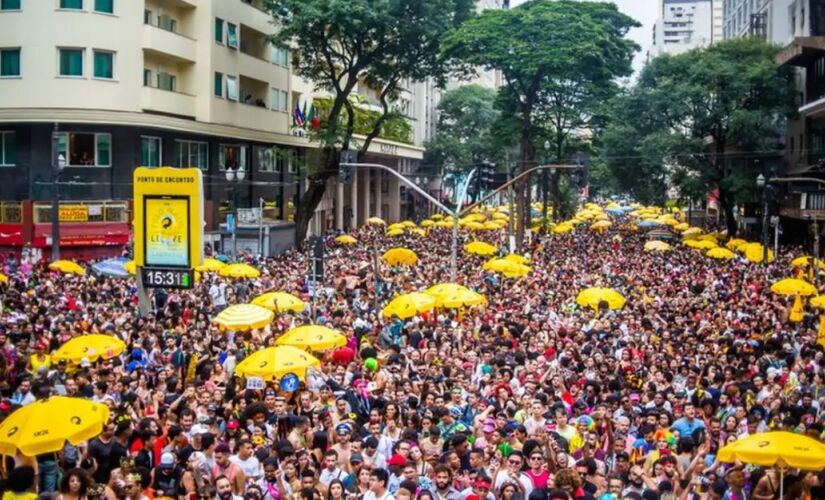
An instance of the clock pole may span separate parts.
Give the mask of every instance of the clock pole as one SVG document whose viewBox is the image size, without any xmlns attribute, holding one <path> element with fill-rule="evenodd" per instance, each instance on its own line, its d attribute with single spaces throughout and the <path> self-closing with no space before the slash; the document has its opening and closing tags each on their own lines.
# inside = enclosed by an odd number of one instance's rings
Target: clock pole
<svg viewBox="0 0 825 500">
<path fill-rule="evenodd" d="M 136 272 L 137 294 L 139 301 L 139 312 L 141 317 L 147 317 L 151 311 L 151 305 L 148 290 L 144 285 L 143 280 L 142 266 L 136 266 Z"/>
</svg>

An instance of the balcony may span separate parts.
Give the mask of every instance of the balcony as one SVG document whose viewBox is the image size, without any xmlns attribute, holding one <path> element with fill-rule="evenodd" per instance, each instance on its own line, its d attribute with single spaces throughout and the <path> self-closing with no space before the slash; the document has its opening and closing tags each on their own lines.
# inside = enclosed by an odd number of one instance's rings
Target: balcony
<svg viewBox="0 0 825 500">
<path fill-rule="evenodd" d="M 248 76 L 240 75 L 240 86 L 239 103 L 247 105 L 256 106 L 262 108 L 267 109 L 268 84 L 266 82 L 247 77 Z"/>
<path fill-rule="evenodd" d="M 165 56 L 170 57 L 178 61 L 195 62 L 197 53 L 196 42 L 195 40 L 184 35 L 150 24 L 144 24 L 143 29 L 143 45 L 144 51 Z"/>
<path fill-rule="evenodd" d="M 270 47 L 265 34 L 247 25 L 241 24 L 240 29 L 240 51 L 245 54 L 264 61 L 269 61 L 270 53 Z"/>
<path fill-rule="evenodd" d="M 164 114 L 195 118 L 195 96 L 188 94 L 161 89 L 153 87 L 145 86 L 141 91 L 141 106 L 144 111 L 149 111 Z"/>
</svg>

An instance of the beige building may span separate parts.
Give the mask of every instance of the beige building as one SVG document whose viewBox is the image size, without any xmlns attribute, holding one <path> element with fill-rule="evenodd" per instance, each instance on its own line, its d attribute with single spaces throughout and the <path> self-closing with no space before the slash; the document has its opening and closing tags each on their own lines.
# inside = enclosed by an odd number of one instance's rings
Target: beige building
<svg viewBox="0 0 825 500">
<path fill-rule="evenodd" d="M 207 229 L 220 235 L 227 214 L 240 207 L 239 249 L 257 249 L 257 223 L 245 240 L 243 221 L 255 221 L 261 205 L 271 239 L 267 248 L 278 249 L 290 244 L 300 168 L 313 147 L 302 127 L 293 127 L 293 110 L 311 106 L 312 86 L 296 79 L 290 69 L 290 54 L 269 44 L 266 38 L 273 28 L 269 14 L 262 10 L 263 0 L 0 0 L 0 177 L 0 202 L 18 207 L 21 215 L 10 222 L 34 227 L 21 232 L 43 233 L 43 245 L 49 244 L 48 211 L 43 208 L 52 197 L 51 140 L 56 124 L 60 151 L 67 164 L 60 181 L 63 202 L 87 206 L 91 215 L 103 207 L 131 201 L 131 172 L 136 165 L 194 167 L 205 170 Z M 327 229 L 351 227 L 376 214 L 395 219 L 400 214 L 401 186 L 365 171 L 352 186 L 329 185 L 329 196 L 319 207 L 311 229 L 317 234 Z M 409 144 L 376 139 L 368 158 L 400 169 L 413 169 L 423 153 L 418 133 Z M 123 222 L 124 214 L 111 221 L 104 216 L 90 215 L 88 221 L 65 221 L 70 229 L 85 222 L 87 237 L 76 241 L 97 241 L 95 222 Z M 227 171 L 244 170 L 243 179 L 227 180 Z M 405 95 L 412 116 L 415 95 Z M 3 241 L 0 230 L 0 246 L 16 246 L 19 242 Z M 77 248 L 79 254 L 94 249 Z"/>
</svg>

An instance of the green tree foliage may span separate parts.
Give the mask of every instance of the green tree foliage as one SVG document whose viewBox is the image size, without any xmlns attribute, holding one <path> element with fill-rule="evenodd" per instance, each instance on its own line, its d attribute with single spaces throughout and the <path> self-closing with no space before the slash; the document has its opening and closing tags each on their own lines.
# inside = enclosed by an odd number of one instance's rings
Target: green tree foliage
<svg viewBox="0 0 825 500">
<path fill-rule="evenodd" d="M 447 36 L 442 49 L 447 57 L 467 65 L 498 69 L 502 72 L 506 85 L 502 93 L 510 101 L 506 107 L 513 110 L 511 118 L 518 123 L 522 169 L 534 166 L 537 121 L 544 102 L 564 94 L 557 106 L 576 106 L 586 98 L 569 98 L 567 92 L 573 90 L 577 96 L 596 89 L 609 85 L 615 78 L 630 75 L 633 54 L 639 47 L 625 37 L 629 29 L 639 24 L 621 13 L 613 3 L 539 0 L 531 0 L 513 9 L 486 11 L 468 21 Z M 518 212 L 521 220 L 528 220 L 526 183 L 517 190 Z M 519 245 L 523 240 L 523 225 L 519 225 L 517 238 Z M 575 123 L 565 111 L 563 123 Z M 585 116 L 587 112 L 579 112 L 572 115 Z"/>
<path fill-rule="evenodd" d="M 338 150 L 353 147 L 357 114 L 351 98 L 357 85 L 366 85 L 376 90 L 383 112 L 357 147 L 366 153 L 372 140 L 380 134 L 388 116 L 392 116 L 390 103 L 400 90 L 400 83 L 405 80 L 420 81 L 430 77 L 442 78 L 447 69 L 439 55 L 439 48 L 444 34 L 470 17 L 473 5 L 471 0 L 266 0 L 266 6 L 273 16 L 278 32 L 272 37 L 273 43 L 294 49 L 293 68 L 296 74 L 311 81 L 319 88 L 333 95 L 329 113 L 316 137 L 320 141 L 322 149 L 318 164 L 306 171 L 310 181 L 308 190 L 302 194 L 300 208 L 296 215 L 296 243 L 302 245 L 308 224 L 326 189 L 326 180 L 336 174 Z"/>
<path fill-rule="evenodd" d="M 409 144 L 412 144 L 413 130 L 407 118 L 396 112 L 391 112 L 383 118 L 377 137 L 383 139 Z M 366 136 L 375 128 L 375 124 L 382 118 L 382 113 L 365 107 L 361 103 L 355 102 L 352 107 L 355 115 L 353 133 L 359 135 Z M 333 103 L 331 98 L 315 98 L 313 101 L 321 123 L 327 120 Z M 340 116 L 338 127 L 342 131 L 346 126 L 345 116 Z"/>
<path fill-rule="evenodd" d="M 753 201 L 755 178 L 768 160 L 779 152 L 782 123 L 792 103 L 790 78 L 773 60 L 777 49 L 756 38 L 726 40 L 707 49 L 698 49 L 676 56 L 663 56 L 653 60 L 645 67 L 636 85 L 614 102 L 612 121 L 605 131 L 602 143 L 605 160 L 623 189 L 646 201 L 661 201 L 668 182 L 678 187 L 682 194 L 700 199 L 711 190 L 718 189 L 720 206 L 724 213 L 730 235 L 737 231 L 732 209 L 737 202 Z"/>
</svg>

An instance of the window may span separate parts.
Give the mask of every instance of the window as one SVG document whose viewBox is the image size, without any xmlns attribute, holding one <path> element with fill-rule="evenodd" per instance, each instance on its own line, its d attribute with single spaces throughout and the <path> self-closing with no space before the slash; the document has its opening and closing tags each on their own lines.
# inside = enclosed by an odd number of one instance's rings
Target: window
<svg viewBox="0 0 825 500">
<path fill-rule="evenodd" d="M 208 143 L 197 141 L 175 140 L 175 146 L 176 166 L 180 168 L 187 168 L 194 167 L 203 170 L 208 170 Z"/>
<path fill-rule="evenodd" d="M 114 12 L 114 0 L 95 0 L 94 7 L 94 11 L 99 12 L 113 14 Z"/>
<path fill-rule="evenodd" d="M 60 9 L 66 9 L 83 10 L 83 0 L 60 0 Z"/>
<path fill-rule="evenodd" d="M 0 131 L 0 166 L 14 166 L 16 163 L 16 140 L 14 132 L 6 132 Z"/>
<path fill-rule="evenodd" d="M 157 137 L 141 136 L 141 155 L 140 166 L 161 166 L 161 138 Z"/>
<path fill-rule="evenodd" d="M 256 146 L 254 148 L 257 161 L 258 170 L 262 172 L 279 173 L 281 172 L 283 163 L 282 154 L 277 148 Z"/>
<path fill-rule="evenodd" d="M 158 27 L 165 30 L 172 32 L 176 32 L 176 22 L 177 21 L 166 15 L 159 15 L 158 18 Z"/>
<path fill-rule="evenodd" d="M 219 72 L 214 72 L 214 95 L 217 97 L 224 97 L 223 82 L 223 74 Z"/>
<path fill-rule="evenodd" d="M 58 140 L 58 152 L 64 155 L 69 166 L 95 166 L 106 167 L 111 166 L 111 135 L 107 133 L 60 133 Z"/>
<path fill-rule="evenodd" d="M 149 69 L 144 69 L 143 72 L 143 85 L 146 86 L 151 86 L 152 78 L 152 71 Z"/>
<path fill-rule="evenodd" d="M 289 149 L 287 156 L 287 172 L 291 174 L 297 173 L 298 167 L 298 159 L 295 151 Z"/>
<path fill-rule="evenodd" d="M 93 60 L 94 64 L 93 71 L 94 78 L 107 79 L 114 79 L 114 53 L 105 51 L 93 50 Z"/>
<path fill-rule="evenodd" d="M 237 101 L 238 99 L 238 93 L 237 78 L 234 76 L 226 75 L 226 99 Z"/>
<path fill-rule="evenodd" d="M 59 49 L 59 76 L 78 77 L 83 77 L 83 69 L 84 49 Z"/>
<path fill-rule="evenodd" d="M 19 77 L 21 73 L 20 70 L 20 51 L 19 47 L 14 49 L 0 49 L 0 77 Z"/>
<path fill-rule="evenodd" d="M 144 24 L 148 24 L 151 25 L 152 23 L 152 15 L 153 15 L 151 10 L 146 9 L 144 12 Z"/>
<path fill-rule="evenodd" d="M 237 49 L 238 45 L 237 26 L 231 23 L 227 23 L 227 46 L 233 48 Z"/>
<path fill-rule="evenodd" d="M 223 44 L 224 30 L 224 22 L 222 19 L 215 17 L 214 34 L 214 38 L 217 43 Z"/>
<path fill-rule="evenodd" d="M 279 111 L 288 111 L 287 96 L 288 96 L 287 92 L 281 90 L 276 88 L 271 88 L 270 101 L 270 106 L 272 110 Z"/>
<path fill-rule="evenodd" d="M 289 50 L 287 49 L 282 49 L 281 52 L 281 65 L 287 67 L 289 66 Z"/>
<path fill-rule="evenodd" d="M 272 63 L 287 67 L 289 66 L 289 53 L 288 49 L 284 49 L 273 45 L 271 48 L 271 61 Z"/>
<path fill-rule="evenodd" d="M 164 72 L 160 72 L 157 76 L 157 88 L 163 90 L 174 92 L 176 91 L 176 76 Z"/>
<path fill-rule="evenodd" d="M 225 170 L 228 168 L 235 169 L 240 168 L 246 170 L 247 164 L 247 145 L 229 145 L 221 144 L 219 150 L 219 170 Z"/>
<path fill-rule="evenodd" d="M 0 0 L 0 10 L 4 11 L 7 10 L 21 10 L 21 0 Z"/>
</svg>

